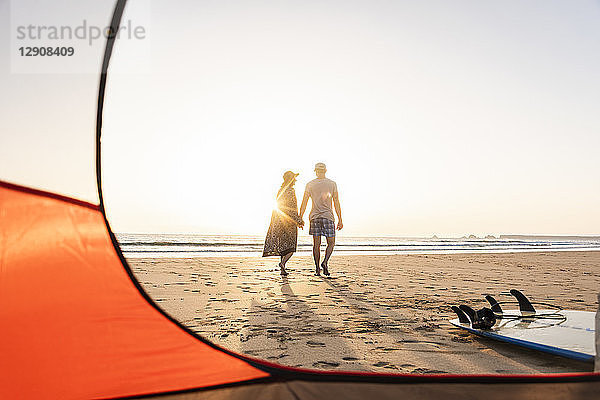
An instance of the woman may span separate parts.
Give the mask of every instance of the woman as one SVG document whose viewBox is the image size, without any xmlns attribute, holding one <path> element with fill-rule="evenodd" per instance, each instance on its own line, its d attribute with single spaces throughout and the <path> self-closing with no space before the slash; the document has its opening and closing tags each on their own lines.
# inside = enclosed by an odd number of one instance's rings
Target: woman
<svg viewBox="0 0 600 400">
<path fill-rule="evenodd" d="M 273 211 L 269 228 L 266 237 L 263 254 L 263 257 L 272 256 L 281 256 L 281 261 L 279 264 L 281 275 L 286 276 L 287 272 L 285 268 L 287 262 L 296 250 L 297 246 L 297 226 L 303 227 L 304 223 L 299 217 L 297 207 L 297 201 L 294 186 L 298 174 L 291 171 L 286 171 L 283 175 L 283 183 L 277 194 L 277 208 Z"/>
</svg>

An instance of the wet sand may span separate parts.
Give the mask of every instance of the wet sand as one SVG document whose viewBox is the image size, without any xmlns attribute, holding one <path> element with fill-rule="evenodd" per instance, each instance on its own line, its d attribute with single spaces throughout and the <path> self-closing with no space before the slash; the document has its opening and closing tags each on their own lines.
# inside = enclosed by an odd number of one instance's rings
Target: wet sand
<svg viewBox="0 0 600 400">
<path fill-rule="evenodd" d="M 593 311 L 597 310 L 597 295 L 600 290 L 600 252 L 548 252 L 532 253 L 425 255 L 335 256 L 330 261 L 331 279 L 314 276 L 309 256 L 296 256 L 288 263 L 289 277 L 279 276 L 276 258 L 129 259 L 130 265 L 149 295 L 169 314 L 208 339 L 231 350 L 285 365 L 305 368 L 403 373 L 506 373 L 525 374 L 563 372 L 591 372 L 594 364 L 574 361 L 474 336 L 450 325 L 447 321 L 455 317 L 450 305 L 468 304 L 477 309 L 487 305 L 482 296 L 490 293 L 500 300 L 511 300 L 499 294 L 513 288 L 521 290 L 532 300 L 556 304 L 568 309 Z"/>
</svg>

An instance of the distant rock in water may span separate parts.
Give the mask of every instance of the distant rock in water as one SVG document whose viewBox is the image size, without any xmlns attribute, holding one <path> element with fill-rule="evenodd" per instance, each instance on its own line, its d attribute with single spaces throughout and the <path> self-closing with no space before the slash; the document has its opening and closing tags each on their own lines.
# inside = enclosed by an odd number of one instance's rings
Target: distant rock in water
<svg viewBox="0 0 600 400">
<path fill-rule="evenodd" d="M 492 235 L 488 235 L 484 237 L 486 238 L 485 239 L 497 240 L 498 239 L 494 236 Z"/>
</svg>

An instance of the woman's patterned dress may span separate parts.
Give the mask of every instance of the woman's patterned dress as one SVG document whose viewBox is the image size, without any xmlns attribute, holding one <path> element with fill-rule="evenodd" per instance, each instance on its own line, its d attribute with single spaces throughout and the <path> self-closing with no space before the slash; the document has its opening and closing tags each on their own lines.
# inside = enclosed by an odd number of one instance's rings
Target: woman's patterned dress
<svg viewBox="0 0 600 400">
<path fill-rule="evenodd" d="M 266 236 L 263 254 L 263 257 L 270 256 L 282 256 L 291 252 L 295 252 L 297 247 L 297 224 L 301 221 L 298 215 L 297 206 L 297 201 L 294 187 L 290 186 L 281 190 L 277 199 L 277 209 L 272 212 L 270 225 Z"/>
</svg>

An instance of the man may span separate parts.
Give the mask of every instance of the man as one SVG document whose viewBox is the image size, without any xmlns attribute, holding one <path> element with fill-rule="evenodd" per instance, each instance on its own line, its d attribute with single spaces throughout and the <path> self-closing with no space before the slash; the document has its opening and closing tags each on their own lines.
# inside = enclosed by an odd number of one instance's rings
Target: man
<svg viewBox="0 0 600 400">
<path fill-rule="evenodd" d="M 315 171 L 317 178 L 309 182 L 306 187 L 299 213 L 300 219 L 302 219 L 308 203 L 308 199 L 312 198 L 312 207 L 309 216 L 310 225 L 309 234 L 313 236 L 313 254 L 316 270 L 315 275 L 320 276 L 320 270 L 322 267 L 324 275 L 329 276 L 328 263 L 330 257 L 333 251 L 335 243 L 335 220 L 332 208 L 332 202 L 338 218 L 337 230 L 341 230 L 343 226 L 338 192 L 336 183 L 325 176 L 327 171 L 325 163 L 317 163 L 315 166 Z M 324 260 L 322 264 L 319 264 L 320 258 L 320 252 L 321 236 L 325 236 L 327 244 Z"/>
</svg>

